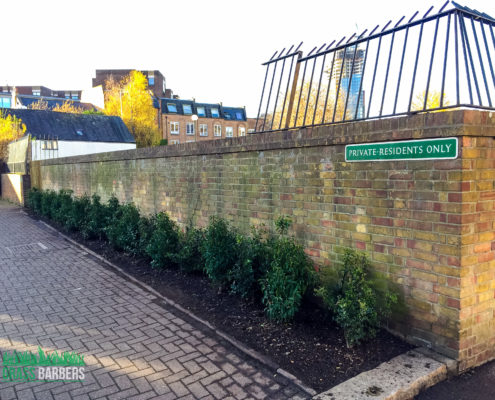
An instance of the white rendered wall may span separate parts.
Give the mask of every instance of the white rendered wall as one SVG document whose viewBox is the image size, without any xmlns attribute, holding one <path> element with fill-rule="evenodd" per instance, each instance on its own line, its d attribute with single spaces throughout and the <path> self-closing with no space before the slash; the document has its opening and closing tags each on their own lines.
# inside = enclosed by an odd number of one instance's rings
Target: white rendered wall
<svg viewBox="0 0 495 400">
<path fill-rule="evenodd" d="M 66 157 L 90 154 L 123 150 L 136 149 L 136 143 L 122 143 L 100 142 L 72 141 L 66 141 L 58 140 L 58 150 L 46 150 L 42 149 L 43 140 L 32 141 L 32 161 L 48 159 Z"/>
</svg>

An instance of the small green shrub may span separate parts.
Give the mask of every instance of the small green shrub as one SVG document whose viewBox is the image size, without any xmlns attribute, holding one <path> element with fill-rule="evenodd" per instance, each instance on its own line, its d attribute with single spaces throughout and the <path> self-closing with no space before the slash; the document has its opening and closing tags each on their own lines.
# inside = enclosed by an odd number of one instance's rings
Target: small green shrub
<svg viewBox="0 0 495 400">
<path fill-rule="evenodd" d="M 42 191 L 41 206 L 41 215 L 42 215 L 52 220 L 55 210 L 57 210 L 58 204 L 58 200 L 56 192 L 52 190 Z"/>
<path fill-rule="evenodd" d="M 313 265 L 311 261 L 304 251 L 304 248 L 296 243 L 292 238 L 282 237 L 273 241 L 273 256 L 270 268 L 265 277 L 261 282 L 263 296 L 262 300 L 267 314 L 270 319 L 281 322 L 291 320 L 299 309 L 301 304 L 302 299 L 307 290 L 315 283 L 315 273 Z"/>
<path fill-rule="evenodd" d="M 139 255 L 141 256 L 148 257 L 147 248 L 151 240 L 153 234 L 156 227 L 157 215 L 148 216 L 141 216 L 139 222 L 138 226 L 139 238 Z"/>
<path fill-rule="evenodd" d="M 41 206 L 42 202 L 43 192 L 36 188 L 31 188 L 28 194 L 27 204 L 28 206 L 35 214 L 40 215 L 41 213 Z"/>
<path fill-rule="evenodd" d="M 205 234 L 204 230 L 188 226 L 184 232 L 179 232 L 179 252 L 177 256 L 177 261 L 181 270 L 188 272 L 196 272 L 203 271 L 204 267 L 204 261 L 201 249 L 205 238 Z"/>
<path fill-rule="evenodd" d="M 105 229 L 107 225 L 109 211 L 105 205 L 101 203 L 101 198 L 97 194 L 93 194 L 91 198 L 91 204 L 89 208 L 87 218 L 84 225 L 80 228 L 82 236 L 86 239 L 95 239 L 93 238 L 103 239 L 105 235 Z"/>
<path fill-rule="evenodd" d="M 132 255 L 136 255 L 139 254 L 139 230 L 140 216 L 139 211 L 133 203 L 129 203 L 117 207 L 116 210 L 112 210 L 114 204 L 110 205 L 111 211 L 115 211 L 106 229 L 106 234 L 109 241 L 116 249 L 124 251 Z"/>
<path fill-rule="evenodd" d="M 159 143 L 160 146 L 164 146 L 168 145 L 168 139 L 161 139 Z"/>
<path fill-rule="evenodd" d="M 380 295 L 376 289 L 376 285 L 370 273 L 370 262 L 365 254 L 361 254 L 353 250 L 346 249 L 344 253 L 343 264 L 338 273 L 338 280 L 337 285 L 330 280 L 315 293 L 322 298 L 325 304 L 334 313 L 334 320 L 343 328 L 348 348 L 358 344 L 367 339 L 375 337 L 381 322 L 390 317 L 392 307 L 397 301 L 397 295 L 387 290 Z"/>
<path fill-rule="evenodd" d="M 270 268 L 271 261 L 272 257 L 270 249 L 271 242 L 265 239 L 266 232 L 262 230 L 257 230 L 253 228 L 251 237 L 247 237 L 239 235 L 237 237 L 237 260 L 230 273 L 231 287 L 231 292 L 245 298 L 250 298 L 254 299 L 262 297 L 259 282 Z"/>
<path fill-rule="evenodd" d="M 72 202 L 72 206 L 68 215 L 65 221 L 65 225 L 68 230 L 73 231 L 79 231 L 86 225 L 91 206 L 91 202 L 90 198 L 86 195 L 78 198 L 74 198 Z"/>
<path fill-rule="evenodd" d="M 149 242 L 146 248 L 146 252 L 152 260 L 151 263 L 152 267 L 158 268 L 175 265 L 177 262 L 177 254 L 179 250 L 179 239 L 178 228 L 176 224 L 166 213 L 163 212 L 156 215 L 154 226 L 154 230 L 151 235 Z"/>
<path fill-rule="evenodd" d="M 65 190 L 61 189 L 57 195 L 57 201 L 52 203 L 52 210 L 53 220 L 61 225 L 66 226 L 67 224 L 67 220 L 72 210 L 73 205 L 72 190 Z"/>
<path fill-rule="evenodd" d="M 205 271 L 207 275 L 213 283 L 221 288 L 229 288 L 231 277 L 230 271 L 237 261 L 237 234 L 224 219 L 217 217 L 211 217 L 205 232 L 205 238 L 203 242 L 202 251 L 205 263 Z"/>
</svg>

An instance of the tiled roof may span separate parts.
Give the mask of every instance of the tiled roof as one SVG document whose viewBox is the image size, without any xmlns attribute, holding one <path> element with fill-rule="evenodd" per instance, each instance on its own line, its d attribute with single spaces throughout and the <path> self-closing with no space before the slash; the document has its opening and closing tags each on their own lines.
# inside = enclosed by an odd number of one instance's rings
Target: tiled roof
<svg viewBox="0 0 495 400">
<path fill-rule="evenodd" d="M 210 103 L 199 103 L 193 100 L 172 99 L 166 98 L 160 98 L 162 106 L 162 113 L 165 114 L 192 115 L 189 113 L 184 112 L 184 106 L 190 105 L 192 113 L 202 117 L 211 118 L 218 118 L 212 116 L 212 110 L 217 109 L 219 114 L 219 118 L 230 120 L 237 120 L 246 121 L 246 113 L 244 108 L 240 107 L 225 107 L 220 104 Z M 205 116 L 200 116 L 198 113 L 198 108 L 200 108 L 203 107 L 205 111 Z M 173 109 L 174 105 L 176 109 L 176 113 Z"/>
<path fill-rule="evenodd" d="M 26 134 L 30 134 L 34 137 L 39 138 L 47 137 L 70 141 L 110 142 L 123 143 L 136 143 L 134 138 L 120 117 L 99 115 L 95 114 L 81 114 L 65 113 L 41 110 L 17 109 L 4 109 L 4 112 L 17 117 L 26 125 Z"/>
</svg>

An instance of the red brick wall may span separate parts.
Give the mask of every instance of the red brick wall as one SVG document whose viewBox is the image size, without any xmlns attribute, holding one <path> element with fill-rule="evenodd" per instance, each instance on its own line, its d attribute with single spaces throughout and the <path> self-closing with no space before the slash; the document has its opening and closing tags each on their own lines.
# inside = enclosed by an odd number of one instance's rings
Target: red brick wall
<svg viewBox="0 0 495 400">
<path fill-rule="evenodd" d="M 250 225 L 266 224 L 270 228 L 278 215 L 290 215 L 294 221 L 293 232 L 305 246 L 308 254 L 322 267 L 335 265 L 344 247 L 361 249 L 370 255 L 374 268 L 383 273 L 400 288 L 406 307 L 404 315 L 397 317 L 391 327 L 412 342 L 425 345 L 461 361 L 460 368 L 465 369 L 494 357 L 495 317 L 495 204 L 494 184 L 495 172 L 495 119 L 487 112 L 459 110 L 398 118 L 255 135 L 229 140 L 211 141 L 45 161 L 33 165 L 34 181 L 43 188 L 72 188 L 78 196 L 96 189 L 104 199 L 114 193 L 123 201 L 133 201 L 145 212 L 166 211 L 182 225 L 190 221 L 205 226 L 210 215 L 221 215 L 248 233 Z M 454 160 L 395 161 L 350 163 L 345 161 L 344 152 L 346 144 L 457 136 L 459 140 L 459 157 Z"/>
</svg>

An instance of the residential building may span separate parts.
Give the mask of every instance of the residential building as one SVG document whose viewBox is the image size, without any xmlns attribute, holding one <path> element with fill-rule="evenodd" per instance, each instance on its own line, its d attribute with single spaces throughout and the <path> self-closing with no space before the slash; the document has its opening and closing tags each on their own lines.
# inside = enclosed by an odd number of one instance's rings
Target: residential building
<svg viewBox="0 0 495 400">
<path fill-rule="evenodd" d="M 31 155 L 27 159 L 36 160 L 73 156 L 122 150 L 135 149 L 136 145 L 134 138 L 120 117 L 89 114 L 82 114 L 64 113 L 42 110 L 16 109 L 6 109 L 5 112 L 20 119 L 26 127 L 25 136 L 31 136 Z"/>
<path fill-rule="evenodd" d="M 241 107 L 226 107 L 219 103 L 199 103 L 194 100 L 184 100 L 173 98 L 159 98 L 160 102 L 162 117 L 162 134 L 164 139 L 167 139 L 169 144 L 175 144 L 205 140 L 221 139 L 235 137 L 246 136 L 248 127 L 245 108 Z"/>
<path fill-rule="evenodd" d="M 347 114 L 358 119 L 364 118 L 364 91 L 361 86 L 363 75 L 363 67 L 365 55 L 365 50 L 359 47 L 353 46 L 347 49 L 337 51 L 335 61 L 333 72 L 333 76 L 335 80 L 335 91 L 339 90 L 338 88 L 340 79 L 340 88 L 339 97 L 340 101 L 347 102 Z M 359 107 L 356 106 L 359 98 Z"/>
<path fill-rule="evenodd" d="M 166 90 L 166 82 L 165 78 L 161 72 L 157 70 L 150 71 L 144 70 L 140 70 L 146 77 L 148 81 L 148 89 L 152 91 L 153 95 L 158 98 L 163 97 L 173 97 L 171 89 Z M 124 77 L 128 76 L 133 69 L 98 69 L 95 73 L 95 78 L 92 79 L 92 86 L 95 87 L 101 85 L 105 91 L 105 84 L 108 79 L 112 77 L 115 81 L 120 82 Z"/>
<path fill-rule="evenodd" d="M 23 109 L 32 107 L 33 104 L 41 101 L 45 102 L 48 109 L 52 109 L 57 106 L 61 106 L 64 102 L 69 101 L 73 103 L 77 107 L 87 110 L 97 111 L 97 109 L 93 104 L 82 102 L 81 99 L 83 92 L 82 90 L 53 90 L 43 86 L 0 86 L 0 108 L 4 108 Z"/>
</svg>

